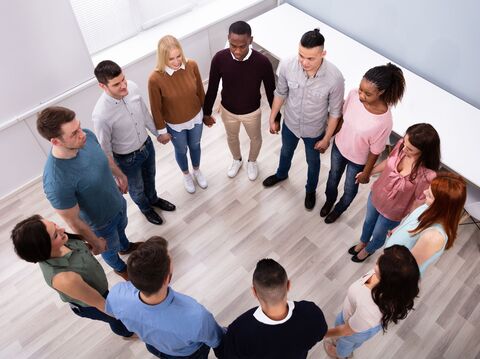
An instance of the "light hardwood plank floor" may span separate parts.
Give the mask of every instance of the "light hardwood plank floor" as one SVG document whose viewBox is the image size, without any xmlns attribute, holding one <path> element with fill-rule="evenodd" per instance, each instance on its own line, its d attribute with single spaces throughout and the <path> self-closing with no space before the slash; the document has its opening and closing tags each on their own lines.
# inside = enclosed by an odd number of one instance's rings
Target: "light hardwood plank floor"
<svg viewBox="0 0 480 359">
<path fill-rule="evenodd" d="M 303 205 L 306 168 L 303 144 L 299 143 L 288 180 L 273 188 L 263 189 L 262 180 L 276 170 L 282 138 L 268 133 L 268 106 L 263 102 L 263 146 L 259 159 L 260 177 L 254 182 L 248 181 L 245 164 L 235 179 L 228 178 L 225 173 L 231 161 L 224 129 L 219 116 L 214 128 L 205 128 L 202 140 L 202 170 L 210 185 L 192 195 L 184 191 L 181 173 L 176 164 L 171 144 L 164 146 L 157 143 L 157 189 L 160 196 L 177 204 L 177 211 L 162 214 L 166 224 L 159 226 L 149 224 L 127 195 L 129 223 L 127 233 L 131 241 L 145 240 L 152 235 L 161 235 L 169 240 L 174 266 L 173 286 L 176 290 L 192 296 L 212 311 L 221 325 L 226 326 L 241 313 L 257 304 L 250 292 L 251 276 L 257 260 L 266 256 L 278 260 L 286 269 L 292 281 L 290 298 L 294 300 L 308 299 L 315 302 L 323 309 L 329 325 L 333 325 L 335 315 L 339 311 L 349 285 L 373 266 L 378 254 L 362 264 L 353 263 L 345 251 L 358 239 L 363 221 L 370 185 L 363 185 L 351 208 L 334 224 L 327 226 L 319 216 L 319 210 L 323 204 L 325 183 L 329 167 L 329 152 L 323 156 L 315 210 L 306 212 Z M 72 314 L 68 306 L 60 301 L 56 293 L 46 286 L 38 266 L 19 260 L 13 251 L 9 236 L 12 228 L 19 220 L 36 213 L 62 224 L 44 196 L 41 183 L 37 182 L 20 193 L 0 203 L 0 260 L 2 268 L 0 274 L 0 358 L 152 358 L 140 341 L 125 341 L 112 334 L 106 324 L 79 318 Z M 480 233 L 475 226 L 461 226 L 456 246 L 445 253 L 439 262 L 430 268 L 422 282 L 420 298 L 416 301 L 416 309 L 407 319 L 364 344 L 355 354 L 357 358 L 480 358 L 480 268 L 479 253 Z M 106 272 L 110 285 L 120 282 L 120 278 L 99 258 Z M 311 350 L 309 358 L 327 358 L 321 344 Z M 248 157 L 248 138 L 242 128 L 241 135 L 244 159 Z"/>
</svg>

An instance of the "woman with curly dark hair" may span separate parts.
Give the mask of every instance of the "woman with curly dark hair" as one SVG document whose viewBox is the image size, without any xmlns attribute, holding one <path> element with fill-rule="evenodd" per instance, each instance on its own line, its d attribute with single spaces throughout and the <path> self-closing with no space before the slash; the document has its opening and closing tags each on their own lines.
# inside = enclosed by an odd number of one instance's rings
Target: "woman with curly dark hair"
<svg viewBox="0 0 480 359">
<path fill-rule="evenodd" d="M 390 323 L 396 324 L 399 320 L 406 318 L 409 311 L 413 309 L 414 301 L 419 292 L 419 285 L 420 273 L 416 260 L 406 247 L 397 245 L 384 249 L 384 254 L 380 256 L 374 269 L 352 284 L 349 288 L 341 311 L 337 316 L 334 328 L 329 329 L 325 338 L 336 338 L 324 341 L 325 349 L 328 355 L 334 358 L 341 358 L 350 357 L 354 350 L 381 330 L 386 331 Z"/>
</svg>

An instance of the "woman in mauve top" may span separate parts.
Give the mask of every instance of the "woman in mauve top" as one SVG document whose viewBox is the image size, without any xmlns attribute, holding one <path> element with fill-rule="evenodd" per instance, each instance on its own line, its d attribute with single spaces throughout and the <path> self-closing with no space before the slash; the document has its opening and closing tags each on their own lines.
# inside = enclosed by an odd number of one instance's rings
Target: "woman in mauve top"
<svg viewBox="0 0 480 359">
<path fill-rule="evenodd" d="M 462 215 L 466 199 L 466 182 L 461 176 L 446 172 L 440 172 L 425 192 L 426 199 L 425 204 L 419 207 L 409 214 L 392 233 L 386 241 L 386 248 L 397 244 L 406 246 L 412 253 L 417 261 L 422 275 L 429 265 L 439 259 L 443 252 L 452 247 L 456 238 L 458 226 Z"/>
<path fill-rule="evenodd" d="M 202 79 L 195 61 L 186 59 L 179 41 L 171 35 L 166 35 L 159 40 L 157 54 L 157 64 L 155 69 L 149 77 L 148 87 L 151 110 L 154 121 L 160 135 L 159 139 L 162 144 L 166 144 L 171 140 L 174 147 L 176 161 L 183 174 L 184 187 L 188 193 L 195 193 L 195 182 L 203 189 L 207 188 L 208 184 L 200 169 L 201 148 L 200 144 L 203 127 L 203 107 L 205 95 Z M 188 151 L 193 170 L 190 174 L 187 156 Z"/>
<path fill-rule="evenodd" d="M 361 81 L 358 89 L 351 90 L 344 103 L 343 110 L 343 125 L 335 137 L 331 153 L 331 163 L 326 188 L 326 201 L 320 212 L 320 216 L 325 218 L 327 224 L 335 222 L 349 206 L 358 192 L 359 182 L 364 184 L 369 182 L 371 172 L 379 156 L 383 151 L 393 125 L 390 107 L 396 105 L 401 99 L 405 90 L 405 80 L 401 69 L 389 62 L 387 65 L 377 66 L 367 71 Z M 334 207 L 338 192 L 338 185 L 346 169 L 344 189 L 343 195 Z"/>
<path fill-rule="evenodd" d="M 420 275 L 418 266 L 413 256 L 407 248 L 398 244 L 384 250 L 384 254 L 380 256 L 374 269 L 352 284 L 348 289 L 347 295 L 344 301 L 342 311 L 336 316 L 335 327 L 328 330 L 324 340 L 324 347 L 330 357 L 337 358 L 351 357 L 355 350 L 381 330 L 386 331 L 389 324 L 396 323 L 400 320 L 405 318 L 414 305 L 414 299 L 418 296 Z"/>
<path fill-rule="evenodd" d="M 398 141 L 388 158 L 374 167 L 371 174 L 382 173 L 373 186 L 367 202 L 367 211 L 359 243 L 348 250 L 353 262 L 362 262 L 385 244 L 387 232 L 397 226 L 403 217 L 424 202 L 425 198 L 424 192 L 429 186 L 435 176 L 440 164 L 440 141 L 437 131 L 430 124 L 422 123 L 413 125 L 408 128 L 404 137 Z"/>
</svg>

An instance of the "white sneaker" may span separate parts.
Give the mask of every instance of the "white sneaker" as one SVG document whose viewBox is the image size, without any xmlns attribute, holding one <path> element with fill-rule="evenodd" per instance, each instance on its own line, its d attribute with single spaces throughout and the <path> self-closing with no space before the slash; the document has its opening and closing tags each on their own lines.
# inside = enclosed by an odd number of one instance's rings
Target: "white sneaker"
<svg viewBox="0 0 480 359">
<path fill-rule="evenodd" d="M 255 161 L 248 161 L 247 164 L 247 173 L 249 180 L 254 181 L 258 176 L 258 169 L 257 162 Z"/>
<path fill-rule="evenodd" d="M 205 178 L 200 170 L 199 169 L 193 171 L 193 176 L 195 179 L 198 185 L 203 189 L 207 188 L 208 184 Z"/>
<path fill-rule="evenodd" d="M 189 172 L 188 174 L 184 174 L 184 186 L 187 192 L 193 194 L 191 193 L 195 193 L 195 186 L 194 181 L 191 174 Z"/>
<path fill-rule="evenodd" d="M 227 172 L 228 177 L 232 178 L 236 176 L 243 163 L 243 161 L 241 160 L 233 160 L 233 161 L 229 168 Z"/>
</svg>

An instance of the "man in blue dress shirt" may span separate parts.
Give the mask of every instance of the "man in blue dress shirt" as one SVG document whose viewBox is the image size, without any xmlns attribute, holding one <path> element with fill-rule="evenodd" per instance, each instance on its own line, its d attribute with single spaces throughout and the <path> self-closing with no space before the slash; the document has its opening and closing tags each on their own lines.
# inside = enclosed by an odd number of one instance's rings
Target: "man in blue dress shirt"
<svg viewBox="0 0 480 359">
<path fill-rule="evenodd" d="M 120 283 L 112 287 L 106 301 L 106 312 L 121 320 L 129 330 L 135 332 L 146 344 L 148 351 L 161 358 L 174 358 L 207 359 L 211 347 L 217 353 L 221 353 L 220 347 L 225 332 L 217 323 L 211 313 L 194 299 L 173 290 L 170 286 L 172 275 L 172 266 L 169 254 L 167 241 L 161 237 L 155 236 L 146 241 L 140 248 L 131 255 L 127 263 L 130 282 Z"/>
</svg>

